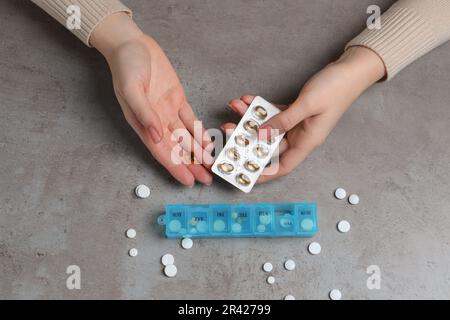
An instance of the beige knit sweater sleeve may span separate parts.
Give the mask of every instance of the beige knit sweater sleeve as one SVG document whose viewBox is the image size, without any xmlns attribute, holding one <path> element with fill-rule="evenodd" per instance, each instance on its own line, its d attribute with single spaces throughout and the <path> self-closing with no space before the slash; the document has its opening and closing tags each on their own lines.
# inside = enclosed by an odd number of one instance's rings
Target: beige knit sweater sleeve
<svg viewBox="0 0 450 320">
<path fill-rule="evenodd" d="M 349 43 L 347 44 L 346 48 L 353 46 L 364 46 L 369 48 L 376 52 L 384 62 L 387 72 L 387 79 L 391 79 L 404 68 L 414 61 L 450 39 L 450 0 L 401 0 L 397 2 L 381 16 L 381 29 L 377 30 L 371 30 L 367 29 Z"/>
<path fill-rule="evenodd" d="M 67 26 L 67 20 L 73 13 L 70 6 L 77 6 L 80 10 L 80 28 L 75 28 L 71 31 L 88 46 L 90 46 L 89 41 L 92 32 L 100 21 L 109 15 L 118 12 L 125 12 L 131 15 L 131 11 L 118 0 L 31 0 L 58 21 L 65 26 Z"/>
</svg>

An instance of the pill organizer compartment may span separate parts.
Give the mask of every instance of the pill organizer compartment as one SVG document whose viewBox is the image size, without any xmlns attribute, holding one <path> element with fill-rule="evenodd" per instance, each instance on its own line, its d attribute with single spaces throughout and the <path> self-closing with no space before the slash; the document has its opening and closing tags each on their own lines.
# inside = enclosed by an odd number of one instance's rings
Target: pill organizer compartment
<svg viewBox="0 0 450 320">
<path fill-rule="evenodd" d="M 229 218 L 231 229 L 231 234 L 251 235 L 253 232 L 250 216 L 251 212 L 251 208 L 247 206 L 243 206 L 239 205 L 240 206 L 232 206 L 230 211 L 231 211 Z"/>
<path fill-rule="evenodd" d="M 187 233 L 186 220 L 186 211 L 184 207 L 180 206 L 170 206 L 166 208 L 166 215 L 164 220 L 163 220 L 166 226 L 166 235 L 169 237 L 180 237 Z"/>
<path fill-rule="evenodd" d="M 306 234 L 314 234 L 316 229 L 317 229 L 317 223 L 316 206 L 314 205 L 305 205 L 303 206 L 299 206 L 296 208 L 298 219 L 300 232 L 302 232 Z"/>
<path fill-rule="evenodd" d="M 273 209 L 271 206 L 257 205 L 254 210 L 255 214 L 254 215 L 254 231 L 256 235 L 261 236 L 270 236 L 273 232 L 273 226 L 274 224 L 273 219 L 274 215 L 273 213 Z"/>
<path fill-rule="evenodd" d="M 199 206 L 191 208 L 187 215 L 187 231 L 190 235 L 203 234 L 208 234 L 210 231 L 208 215 L 209 215 L 209 207 L 205 206 Z"/>
<path fill-rule="evenodd" d="M 274 209 L 275 224 L 275 228 L 277 232 L 281 234 L 290 235 L 294 234 L 297 230 L 297 221 L 298 221 L 296 213 L 295 206 L 293 205 L 276 205 Z"/>
<path fill-rule="evenodd" d="M 229 219 L 230 213 L 230 207 L 225 205 L 213 205 L 210 210 L 211 214 L 210 227 L 212 234 L 220 236 L 221 235 L 230 233 L 230 223 Z"/>
<path fill-rule="evenodd" d="M 285 203 L 281 204 L 265 203 L 258 203 L 254 204 L 239 204 L 235 205 L 223 204 L 199 205 L 167 205 L 164 218 L 158 217 L 159 225 L 165 225 L 167 238 L 175 238 L 190 237 L 194 238 L 259 237 L 312 237 L 317 233 L 318 229 L 316 203 Z"/>
</svg>

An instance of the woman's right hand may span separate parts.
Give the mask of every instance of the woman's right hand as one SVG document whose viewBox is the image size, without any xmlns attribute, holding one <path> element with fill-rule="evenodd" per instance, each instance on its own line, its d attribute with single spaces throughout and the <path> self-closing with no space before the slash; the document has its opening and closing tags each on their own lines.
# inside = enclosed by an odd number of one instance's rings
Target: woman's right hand
<svg viewBox="0 0 450 320">
<path fill-rule="evenodd" d="M 315 148 L 322 144 L 349 106 L 369 87 L 385 76 L 385 68 L 381 59 L 372 50 L 361 47 L 355 47 L 347 50 L 339 60 L 327 66 L 308 81 L 302 89 L 296 101 L 289 106 L 279 106 L 283 111 L 269 120 L 260 127 L 259 134 L 259 139 L 268 139 L 277 134 L 287 133 L 280 144 L 280 152 L 281 156 L 277 168 L 267 168 L 259 178 L 258 183 L 263 183 L 288 174 L 294 170 Z M 253 100 L 253 96 L 247 95 L 231 101 L 228 105 L 238 114 L 243 115 Z M 234 129 L 237 125 L 228 122 L 222 127 L 228 133 Z"/>
</svg>

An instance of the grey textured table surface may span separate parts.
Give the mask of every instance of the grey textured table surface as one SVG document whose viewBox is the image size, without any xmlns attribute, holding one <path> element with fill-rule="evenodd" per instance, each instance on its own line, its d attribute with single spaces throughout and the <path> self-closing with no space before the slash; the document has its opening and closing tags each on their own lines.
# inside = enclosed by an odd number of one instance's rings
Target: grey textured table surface
<svg viewBox="0 0 450 320">
<path fill-rule="evenodd" d="M 364 94 L 349 110 L 325 143 L 290 176 L 257 188 L 248 196 L 217 180 L 212 187 L 181 188 L 154 161 L 124 120 L 112 91 L 108 69 L 101 56 L 84 45 L 28 1 L 0 1 L 0 298 L 126 298 L 165 299 L 174 298 L 279 299 L 289 292 L 299 299 L 326 299 L 329 289 L 340 288 L 345 299 L 417 298 L 450 298 L 450 108 L 450 44 L 440 47 L 405 70 L 391 82 L 377 85 Z M 218 0 L 146 1 L 123 1 L 134 9 L 136 20 L 143 29 L 154 36 L 165 50 L 179 73 L 195 111 L 208 127 L 216 127 L 225 120 L 236 119 L 224 106 L 231 98 L 254 92 L 276 102 L 289 102 L 311 75 L 338 55 L 347 41 L 360 32 L 365 22 L 367 5 L 378 4 L 385 10 L 393 1 L 345 0 L 222 1 Z M 154 221 L 166 204 L 174 202 L 204 203 L 219 202 L 261 201 L 317 201 L 319 208 L 320 233 L 316 237 L 323 249 L 319 257 L 307 254 L 308 239 L 282 239 L 198 240 L 190 251 L 181 250 L 178 241 L 166 240 Z M 175 279 L 167 279 L 161 274 L 160 256 L 167 252 L 174 253 L 179 272 Z M 352 207 L 333 198 L 333 189 L 339 185 L 360 195 L 362 204 Z M 73 264 L 81 267 L 81 290 L 67 290 L 66 285 L 66 267 Z M 366 269 L 370 264 L 381 267 L 381 290 L 368 290 Z M 260 265 L 267 261 L 274 262 L 277 282 L 272 286 L 267 285 Z M 140 182 L 152 187 L 152 196 L 146 200 L 136 200 L 132 189 Z M 336 231 L 336 222 L 344 218 L 352 223 L 352 231 L 344 236 Z M 282 262 L 289 257 L 298 262 L 295 272 L 282 271 Z M 133 226 L 139 233 L 135 240 L 125 239 L 124 231 Z M 128 248 L 136 246 L 139 250 L 138 258 L 127 257 Z"/>
</svg>

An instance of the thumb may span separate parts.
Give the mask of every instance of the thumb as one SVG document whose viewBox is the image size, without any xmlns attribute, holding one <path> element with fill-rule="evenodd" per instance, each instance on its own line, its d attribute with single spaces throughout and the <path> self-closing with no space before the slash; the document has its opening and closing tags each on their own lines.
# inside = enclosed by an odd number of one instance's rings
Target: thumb
<svg viewBox="0 0 450 320">
<path fill-rule="evenodd" d="M 258 139 L 269 139 L 274 136 L 280 135 L 292 129 L 298 124 L 307 118 L 313 115 L 312 109 L 306 107 L 306 105 L 300 101 L 296 101 L 286 109 L 280 113 L 276 115 L 263 124 L 260 128 L 258 134 Z"/>
<path fill-rule="evenodd" d="M 161 121 L 157 113 L 150 104 L 146 95 L 143 87 L 137 86 L 131 89 L 126 91 L 124 95 L 125 100 L 135 115 L 138 120 L 142 125 L 149 133 L 154 143 L 159 143 L 163 137 L 163 133 Z"/>
</svg>

